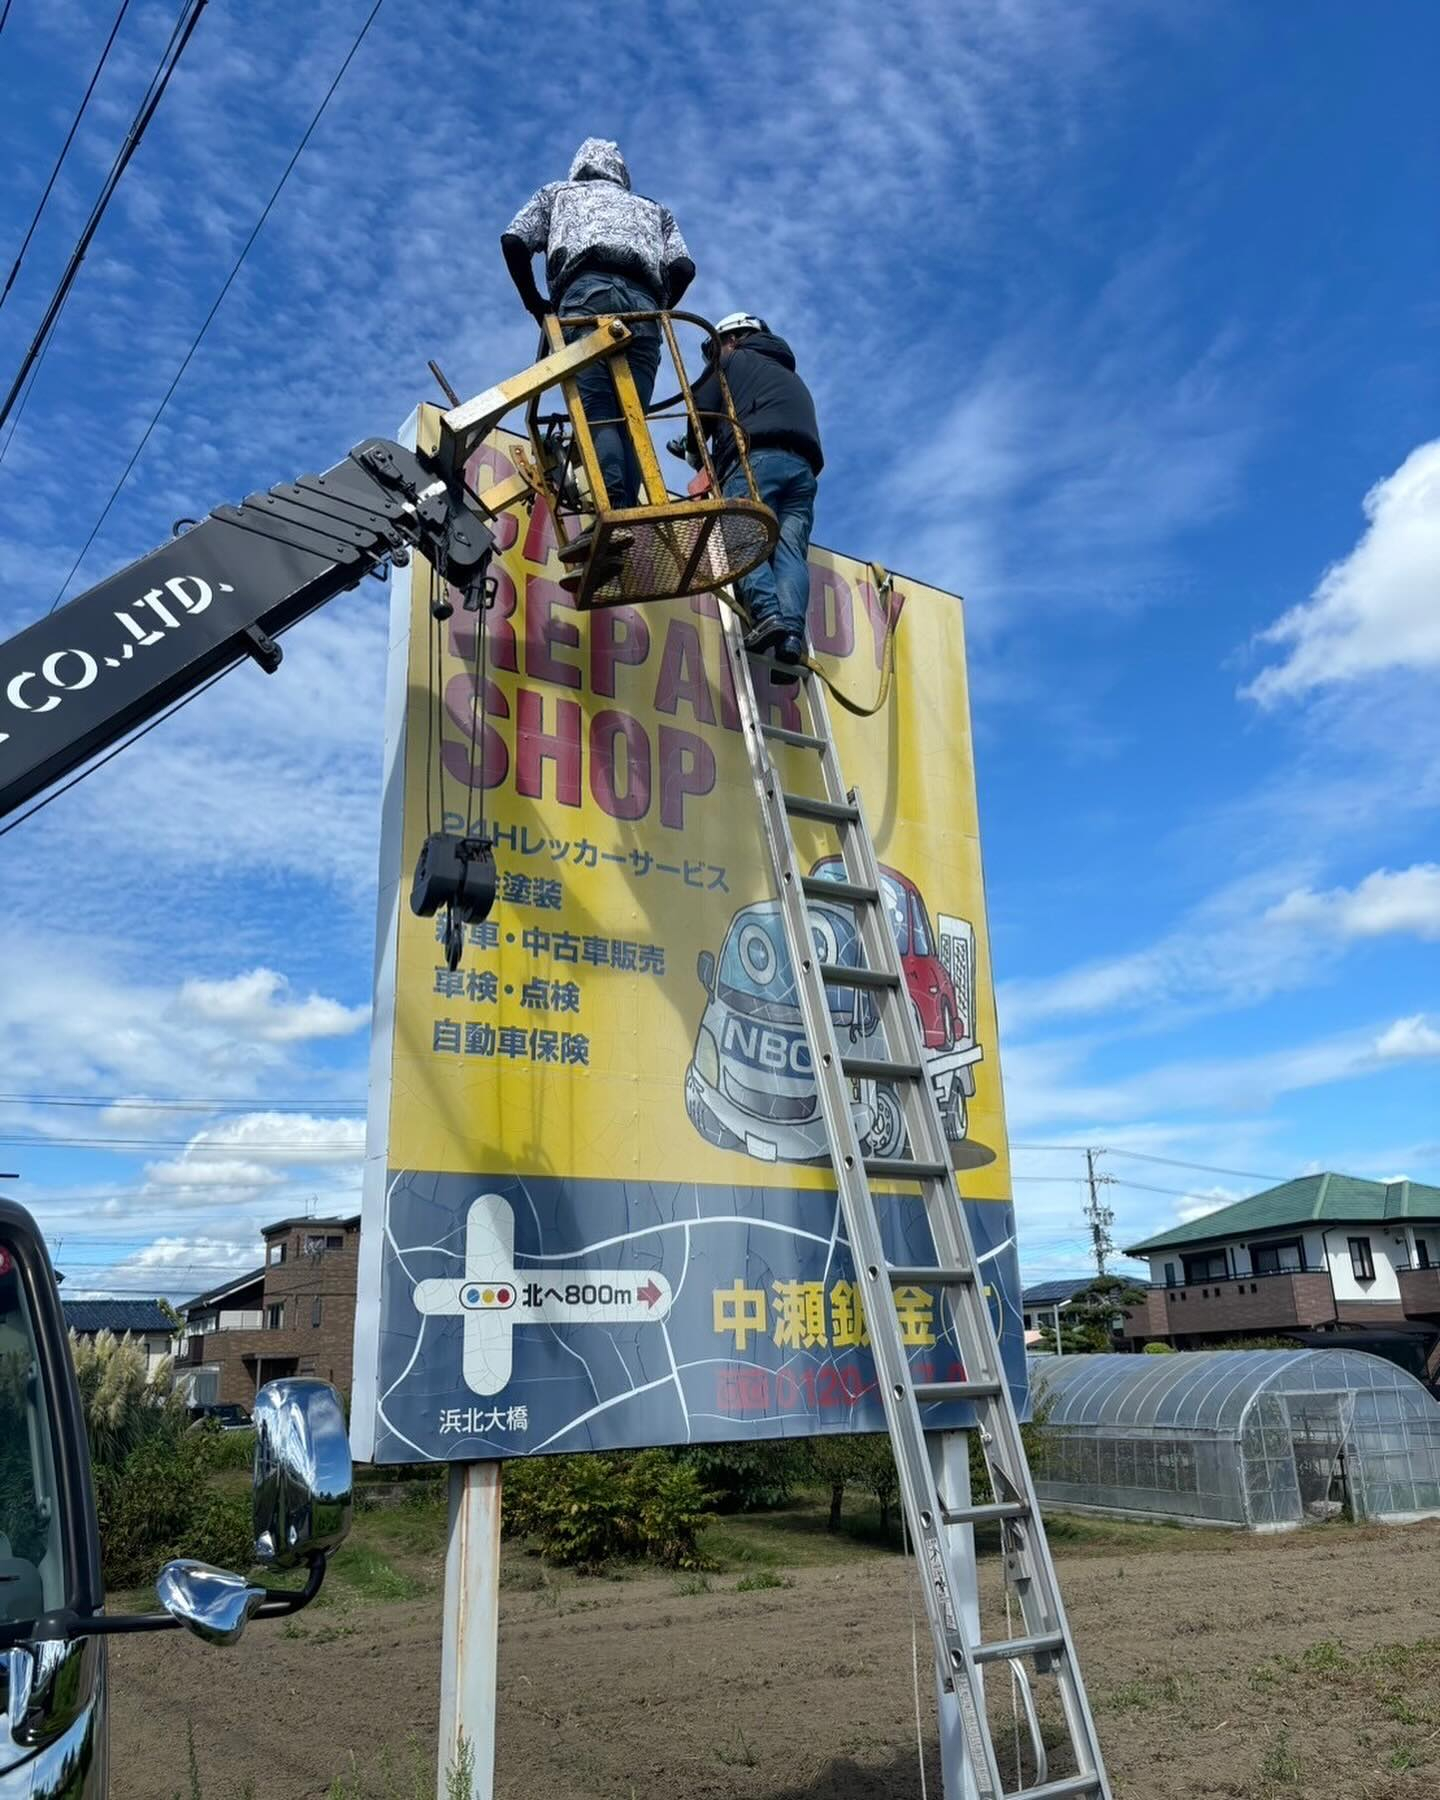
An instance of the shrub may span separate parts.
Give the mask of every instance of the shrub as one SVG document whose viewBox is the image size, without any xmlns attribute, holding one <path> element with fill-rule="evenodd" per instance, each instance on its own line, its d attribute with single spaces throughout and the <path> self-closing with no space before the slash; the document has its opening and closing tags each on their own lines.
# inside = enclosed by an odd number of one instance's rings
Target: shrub
<svg viewBox="0 0 1440 1800">
<path fill-rule="evenodd" d="M 255 1437 L 254 1430 L 225 1430 L 214 1419 L 208 1419 L 190 1427 L 190 1435 L 199 1445 L 207 1467 L 213 1471 L 242 1469 L 248 1471 L 253 1466 Z"/>
<path fill-rule="evenodd" d="M 249 1496 L 221 1496 L 208 1487 L 216 1432 L 190 1432 L 183 1398 L 170 1389 L 168 1362 L 149 1375 L 142 1345 L 101 1332 L 93 1341 L 71 1341 L 89 1438 L 106 1585 L 131 1586 L 154 1578 L 162 1562 L 187 1555 L 227 1566 L 249 1567 L 253 1557 Z"/>
<path fill-rule="evenodd" d="M 507 1466 L 503 1490 L 503 1522 L 506 1533 L 527 1539 L 548 1561 L 592 1571 L 615 1559 L 644 1557 L 671 1568 L 698 1568 L 704 1565 L 697 1538 L 708 1517 L 709 1497 L 693 1468 L 658 1449 L 629 1454 L 517 1459 Z"/>
<path fill-rule="evenodd" d="M 703 1487 L 712 1493 L 715 1510 L 722 1513 L 746 1512 L 781 1507 L 790 1501 L 797 1486 L 807 1478 L 807 1452 L 802 1442 L 785 1440 L 689 1446 L 679 1452 L 679 1461 L 694 1469 Z"/>
</svg>

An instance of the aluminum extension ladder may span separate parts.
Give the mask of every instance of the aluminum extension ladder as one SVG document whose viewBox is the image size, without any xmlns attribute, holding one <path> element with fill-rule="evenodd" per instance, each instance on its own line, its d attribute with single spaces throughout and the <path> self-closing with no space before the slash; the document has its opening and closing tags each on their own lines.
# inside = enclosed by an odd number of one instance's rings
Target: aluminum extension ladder
<svg viewBox="0 0 1440 1800">
<path fill-rule="evenodd" d="M 1067 1622 L 957 1183 L 883 899 L 879 867 L 858 789 L 845 788 L 821 681 L 802 667 L 798 692 L 808 702 L 811 730 L 794 731 L 767 722 L 758 708 L 740 615 L 722 604 L 725 641 L 831 1153 L 898 1473 L 905 1515 L 916 1552 L 941 1682 L 941 1704 L 955 1706 L 978 1800 L 1068 1800 L 1112 1795 Z M 1024 1636 L 973 1644 L 962 1629 L 960 1594 L 951 1541 L 942 1527 L 994 1520 L 1001 1525 L 1007 1579 L 1020 1602 Z M 995 1499 L 986 1505 L 939 1491 L 919 1409 L 929 1403 L 971 1401 Z M 919 1383 L 911 1378 L 893 1291 L 912 1283 L 947 1294 L 965 1379 Z M 996 1662 L 1017 1666 L 1039 1777 L 1038 1785 L 1003 1789 L 985 1703 L 981 1669 Z M 936 1267 L 893 1266 L 886 1261 L 870 1178 L 918 1182 L 937 1253 Z M 852 1117 L 849 1083 L 856 1077 L 892 1085 L 909 1136 L 906 1159 L 867 1160 Z M 826 993 L 831 986 L 866 991 L 876 1003 L 889 1058 L 847 1055 L 835 1030 Z M 822 962 L 816 954 L 807 903 L 811 898 L 849 903 L 866 963 L 863 968 Z M 1074 1772 L 1050 1780 L 1028 1668 L 1055 1681 Z M 846 875 L 843 881 L 805 876 L 798 862 L 790 819 L 822 822 L 837 833 Z M 771 759 L 770 742 L 819 754 L 824 797 L 786 792 Z"/>
</svg>

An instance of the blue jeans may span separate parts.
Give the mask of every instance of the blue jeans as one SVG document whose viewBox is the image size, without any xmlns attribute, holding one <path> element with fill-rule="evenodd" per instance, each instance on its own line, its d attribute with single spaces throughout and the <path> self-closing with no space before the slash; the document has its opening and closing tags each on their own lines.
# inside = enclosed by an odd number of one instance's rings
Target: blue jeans
<svg viewBox="0 0 1440 1800">
<path fill-rule="evenodd" d="M 620 424 L 601 424 L 596 421 L 621 418 L 620 405 L 606 359 L 582 371 L 575 379 L 582 405 L 590 425 L 610 507 L 632 507 L 640 503 L 640 467 L 628 434 Z M 656 310 L 657 302 L 645 288 L 622 276 L 590 271 L 575 278 L 554 302 L 555 311 L 562 315 Z M 642 406 L 648 407 L 653 394 L 661 351 L 659 327 L 654 321 L 633 324 L 634 339 L 624 350 Z M 584 327 L 566 329 L 567 342 L 582 334 Z"/>
<path fill-rule="evenodd" d="M 807 558 L 818 480 L 805 458 L 786 450 L 761 448 L 750 451 L 749 462 L 761 500 L 776 514 L 780 534 L 772 557 L 739 580 L 740 593 L 748 611 L 758 623 L 777 619 L 804 638 L 810 590 Z M 737 468 L 723 482 L 726 496 L 746 496 L 749 492 L 742 469 Z"/>
</svg>

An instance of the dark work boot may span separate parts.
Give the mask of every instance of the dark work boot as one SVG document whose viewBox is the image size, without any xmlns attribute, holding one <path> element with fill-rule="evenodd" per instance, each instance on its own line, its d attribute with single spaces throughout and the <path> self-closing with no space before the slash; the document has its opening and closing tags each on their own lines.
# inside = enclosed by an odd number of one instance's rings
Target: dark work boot
<svg viewBox="0 0 1440 1800">
<path fill-rule="evenodd" d="M 745 649 L 752 655 L 773 655 L 787 634 L 787 627 L 778 614 L 759 615 L 751 620 L 745 634 Z"/>
</svg>

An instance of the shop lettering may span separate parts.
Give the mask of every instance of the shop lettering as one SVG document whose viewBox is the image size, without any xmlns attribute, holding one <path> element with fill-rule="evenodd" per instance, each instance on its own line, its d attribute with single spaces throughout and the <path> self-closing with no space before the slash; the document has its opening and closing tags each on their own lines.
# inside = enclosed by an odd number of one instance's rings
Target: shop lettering
<svg viewBox="0 0 1440 1800">
<path fill-rule="evenodd" d="M 708 594 L 666 609 L 606 608 L 582 618 L 571 598 L 548 573 L 525 570 L 523 610 L 513 574 L 497 562 L 483 645 L 477 643 L 478 616 L 457 604 L 449 626 L 448 653 L 461 667 L 444 683 L 445 734 L 440 753 L 447 773 L 467 786 L 493 790 L 512 782 L 517 795 L 579 808 L 587 794 L 606 816 L 626 823 L 654 817 L 667 829 L 683 829 L 689 805 L 715 791 L 716 752 L 697 728 L 740 732 L 740 718 L 727 658 L 713 631 L 703 635 L 698 620 L 718 617 L 718 601 Z M 867 624 L 872 661 L 880 667 L 884 641 L 884 607 L 868 580 L 853 584 L 836 570 L 811 569 L 810 631 L 815 649 L 832 658 L 850 658 Z M 537 503 L 524 526 L 507 514 L 496 541 L 534 565 L 547 563 L 557 545 L 549 510 Z M 804 724 L 794 687 L 775 686 L 767 672 L 755 670 L 757 701 L 769 721 L 797 731 Z M 471 482 L 482 488 L 514 473 L 504 451 L 485 445 L 467 466 Z M 767 1056 L 783 1051 L 783 1040 L 771 1032 Z M 757 1066 L 785 1069 L 792 1051 L 777 1062 L 757 1061 Z M 665 722 L 646 723 L 641 714 L 663 714 Z M 484 689 L 483 722 L 475 697 Z"/>
</svg>

